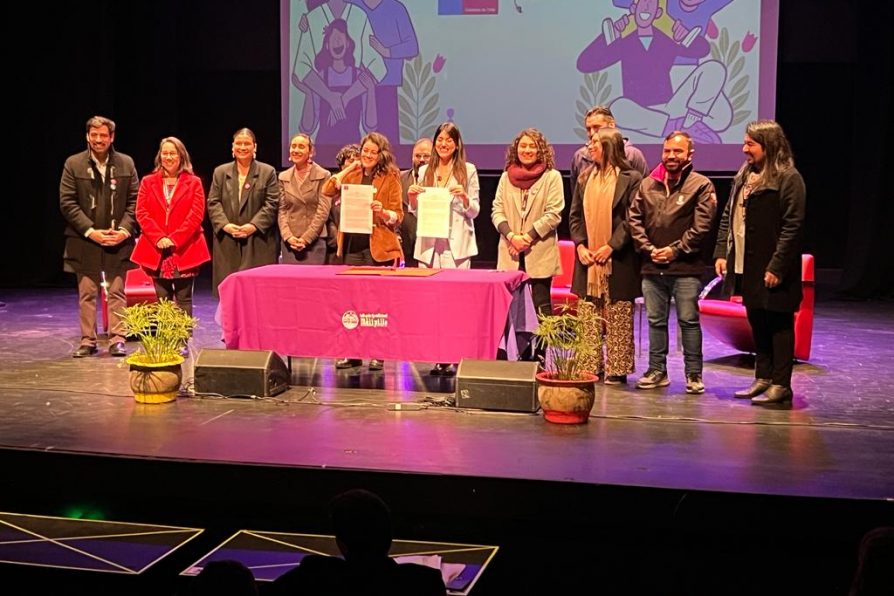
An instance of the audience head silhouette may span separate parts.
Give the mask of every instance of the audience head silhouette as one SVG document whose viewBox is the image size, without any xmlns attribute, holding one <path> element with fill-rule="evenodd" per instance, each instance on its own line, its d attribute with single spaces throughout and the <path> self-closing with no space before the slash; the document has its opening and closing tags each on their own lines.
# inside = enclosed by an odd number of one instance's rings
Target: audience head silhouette
<svg viewBox="0 0 894 596">
<path fill-rule="evenodd" d="M 258 591 L 252 571 L 241 562 L 233 560 L 218 560 L 209 562 L 195 578 L 190 592 L 191 596 L 258 596 Z"/>
<path fill-rule="evenodd" d="M 329 509 L 337 544 L 345 559 L 349 561 L 387 557 L 392 541 L 391 516 L 389 508 L 381 498 L 368 490 L 360 489 L 352 489 L 334 497 L 329 504 Z"/>
<path fill-rule="evenodd" d="M 859 551 L 858 567 L 850 589 L 849 596 L 870 596 L 894 594 L 894 527 L 878 527 L 866 533 L 861 540 Z"/>
</svg>

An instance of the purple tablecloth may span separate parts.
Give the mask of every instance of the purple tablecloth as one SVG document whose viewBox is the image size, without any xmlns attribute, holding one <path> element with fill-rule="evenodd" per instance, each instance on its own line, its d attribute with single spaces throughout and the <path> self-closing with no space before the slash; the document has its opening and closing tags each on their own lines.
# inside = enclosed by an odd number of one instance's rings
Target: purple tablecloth
<svg viewBox="0 0 894 596">
<path fill-rule="evenodd" d="M 512 327 L 530 330 L 536 323 L 523 283 L 527 276 L 522 272 L 444 269 L 429 277 L 414 277 L 359 275 L 337 275 L 347 267 L 333 266 L 271 265 L 231 274 L 220 286 L 219 317 L 227 349 L 270 349 L 282 355 L 329 358 L 351 357 L 458 363 L 462 358 L 494 359 L 508 325 L 507 318 L 514 298 L 522 302 L 522 308 L 513 308 Z"/>
</svg>

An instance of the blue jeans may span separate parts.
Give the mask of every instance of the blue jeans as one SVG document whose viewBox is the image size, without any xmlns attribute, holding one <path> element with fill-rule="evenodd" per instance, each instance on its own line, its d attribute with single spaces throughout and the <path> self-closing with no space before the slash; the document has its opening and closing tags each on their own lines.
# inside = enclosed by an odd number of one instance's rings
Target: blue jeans
<svg viewBox="0 0 894 596">
<path fill-rule="evenodd" d="M 699 320 L 698 297 L 701 287 L 700 278 L 692 276 L 644 275 L 642 282 L 642 287 L 649 326 L 649 369 L 666 372 L 666 362 L 668 350 L 668 326 L 670 301 L 673 296 L 676 307 L 677 317 L 681 331 L 685 374 L 701 374 L 703 366 L 702 345 L 702 333 Z"/>
</svg>

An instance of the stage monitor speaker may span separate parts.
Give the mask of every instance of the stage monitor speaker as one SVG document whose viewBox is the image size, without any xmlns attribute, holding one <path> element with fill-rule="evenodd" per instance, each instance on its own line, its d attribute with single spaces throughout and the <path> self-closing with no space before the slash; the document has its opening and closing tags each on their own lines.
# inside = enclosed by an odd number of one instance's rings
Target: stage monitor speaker
<svg viewBox="0 0 894 596">
<path fill-rule="evenodd" d="M 285 363 L 275 352 L 268 350 L 242 350 L 202 349 L 198 356 L 195 366 L 195 390 L 197 394 L 218 394 L 230 397 L 268 397 L 276 395 L 289 388 L 290 373 Z"/>
<path fill-rule="evenodd" d="M 463 359 L 458 366 L 456 381 L 456 407 L 523 412 L 536 412 L 539 408 L 535 377 L 538 370 L 538 363 L 534 362 L 479 360 Z"/>
</svg>

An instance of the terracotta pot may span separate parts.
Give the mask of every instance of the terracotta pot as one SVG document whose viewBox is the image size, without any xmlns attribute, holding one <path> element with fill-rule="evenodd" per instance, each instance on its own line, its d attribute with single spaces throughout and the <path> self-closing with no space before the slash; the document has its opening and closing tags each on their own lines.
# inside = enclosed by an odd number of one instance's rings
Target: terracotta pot
<svg viewBox="0 0 894 596">
<path fill-rule="evenodd" d="M 538 383 L 538 396 L 545 419 L 551 422 L 563 424 L 578 424 L 587 422 L 591 410 L 595 400 L 595 383 L 598 377 L 594 374 L 586 373 L 587 379 L 563 380 L 552 378 L 553 373 L 541 372 L 536 375 Z"/>
<path fill-rule="evenodd" d="M 177 356 L 176 360 L 168 362 L 154 364 L 136 363 L 128 359 L 128 363 L 130 367 L 130 386 L 134 394 L 135 400 L 140 403 L 153 404 L 167 403 L 175 400 L 179 391 L 182 379 L 182 367 L 183 357 Z"/>
</svg>

